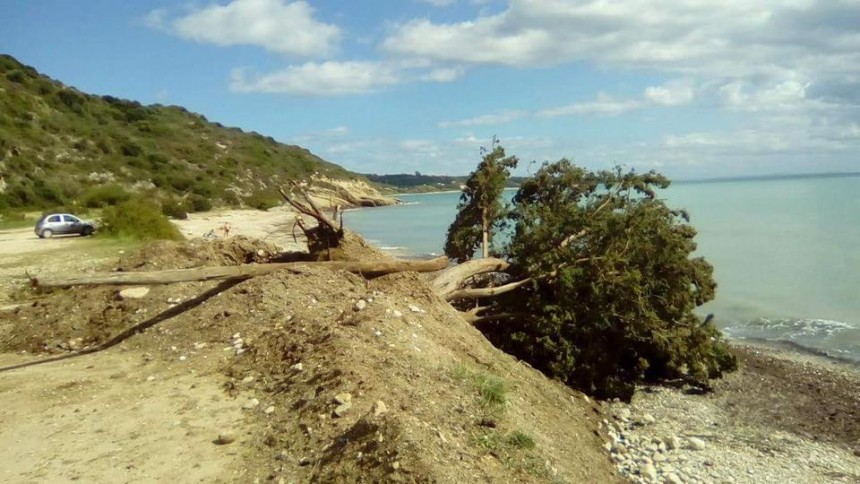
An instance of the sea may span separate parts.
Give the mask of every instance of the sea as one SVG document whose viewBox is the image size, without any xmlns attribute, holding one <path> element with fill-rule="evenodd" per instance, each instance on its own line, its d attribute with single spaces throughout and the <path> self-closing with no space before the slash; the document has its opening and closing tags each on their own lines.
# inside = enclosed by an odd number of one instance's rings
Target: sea
<svg viewBox="0 0 860 484">
<path fill-rule="evenodd" d="M 718 285 L 716 299 L 696 310 L 703 315 L 713 314 L 717 325 L 729 339 L 774 343 L 860 365 L 860 175 L 822 176 L 805 177 L 782 177 L 684 182 L 676 182 L 658 195 L 672 208 L 686 208 L 697 231 L 698 255 L 704 256 L 714 267 L 714 275 Z M 460 193 L 444 192 L 428 194 L 400 195 L 403 205 L 346 211 L 345 226 L 360 233 L 372 244 L 401 256 L 427 256 L 441 254 L 447 228 L 454 218 Z M 506 195 L 511 198 L 515 191 L 507 190 Z"/>
</svg>

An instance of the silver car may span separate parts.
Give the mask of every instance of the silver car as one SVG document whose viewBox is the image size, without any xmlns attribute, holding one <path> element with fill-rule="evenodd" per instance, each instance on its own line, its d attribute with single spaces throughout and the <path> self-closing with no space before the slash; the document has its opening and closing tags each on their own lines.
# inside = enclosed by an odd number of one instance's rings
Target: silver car
<svg viewBox="0 0 860 484">
<path fill-rule="evenodd" d="M 47 214 L 40 218 L 35 227 L 34 231 L 37 236 L 41 238 L 49 238 L 54 235 L 73 234 L 78 234 L 84 236 L 92 235 L 95 231 L 95 226 L 91 223 L 82 220 L 77 217 L 70 214 Z"/>
</svg>

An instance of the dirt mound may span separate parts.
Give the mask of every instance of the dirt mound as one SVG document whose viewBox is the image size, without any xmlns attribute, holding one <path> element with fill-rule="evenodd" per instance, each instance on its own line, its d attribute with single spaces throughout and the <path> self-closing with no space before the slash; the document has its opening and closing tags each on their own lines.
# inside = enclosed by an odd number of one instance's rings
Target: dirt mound
<svg viewBox="0 0 860 484">
<path fill-rule="evenodd" d="M 165 241 L 159 241 L 148 245 L 138 252 L 121 261 L 120 270 L 131 271 L 177 269 L 206 266 L 233 265 L 267 262 L 281 252 L 278 246 L 258 240 L 243 236 L 230 237 L 232 238 L 210 240 L 198 238 L 183 242 Z"/>
<path fill-rule="evenodd" d="M 337 482 L 467 482 L 476 480 L 499 482 L 612 482 L 617 480 L 597 432 L 600 410 L 592 402 L 491 346 L 482 335 L 432 292 L 424 277 L 410 273 L 395 274 L 368 281 L 356 275 L 307 266 L 227 284 L 191 283 L 153 288 L 144 299 L 117 301 L 116 290 L 79 288 L 47 294 L 17 314 L 20 328 L 0 341 L 4 349 L 39 348 L 52 341 L 68 342 L 83 333 L 100 342 L 135 327 L 142 331 L 122 342 L 123 351 L 138 351 L 154 362 L 189 365 L 195 372 L 220 371 L 227 375 L 226 390 L 244 403 L 250 432 L 240 442 L 245 460 L 242 479 Z M 229 252 L 223 255 L 206 253 L 213 245 L 195 249 L 169 244 L 134 257 L 161 268 L 218 260 L 245 261 Z"/>
</svg>

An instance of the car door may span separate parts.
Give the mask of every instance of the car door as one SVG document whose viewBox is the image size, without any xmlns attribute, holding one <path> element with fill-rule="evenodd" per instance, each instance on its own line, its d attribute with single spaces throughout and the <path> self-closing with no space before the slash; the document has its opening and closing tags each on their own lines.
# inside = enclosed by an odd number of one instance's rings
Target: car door
<svg viewBox="0 0 860 484">
<path fill-rule="evenodd" d="M 59 234 L 63 233 L 63 229 L 64 223 L 62 219 L 61 215 L 53 215 L 48 217 L 45 224 L 43 228 L 51 230 L 55 234 Z"/>
<path fill-rule="evenodd" d="M 63 215 L 64 222 L 63 225 L 63 233 L 66 234 L 75 233 L 79 233 L 81 228 L 81 221 L 77 218 L 73 216 L 69 215 Z"/>
</svg>

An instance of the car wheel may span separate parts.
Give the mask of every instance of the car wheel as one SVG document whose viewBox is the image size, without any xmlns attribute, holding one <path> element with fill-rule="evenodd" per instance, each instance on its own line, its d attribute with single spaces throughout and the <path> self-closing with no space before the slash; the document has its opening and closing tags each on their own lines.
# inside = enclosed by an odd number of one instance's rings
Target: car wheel
<svg viewBox="0 0 860 484">
<path fill-rule="evenodd" d="M 93 234 L 94 230 L 92 227 L 86 227 L 82 230 L 81 235 L 84 236 L 89 236 Z"/>
<path fill-rule="evenodd" d="M 53 231 L 50 229 L 45 229 L 41 232 L 40 237 L 45 238 L 51 238 L 53 235 Z"/>
</svg>

